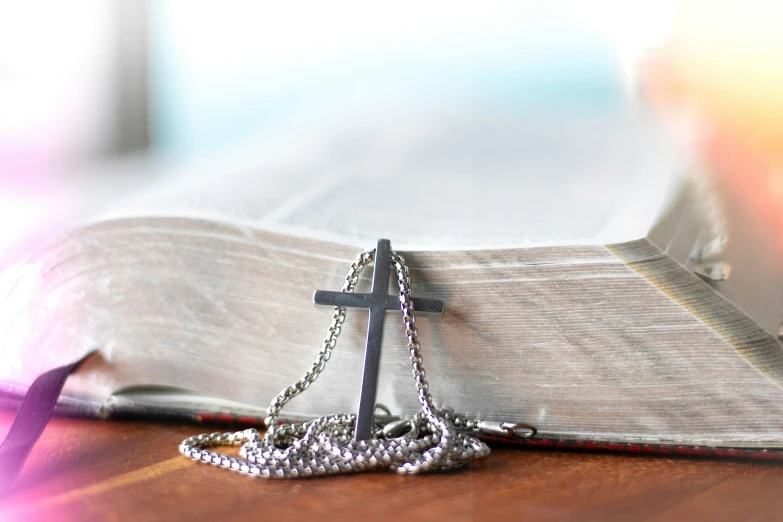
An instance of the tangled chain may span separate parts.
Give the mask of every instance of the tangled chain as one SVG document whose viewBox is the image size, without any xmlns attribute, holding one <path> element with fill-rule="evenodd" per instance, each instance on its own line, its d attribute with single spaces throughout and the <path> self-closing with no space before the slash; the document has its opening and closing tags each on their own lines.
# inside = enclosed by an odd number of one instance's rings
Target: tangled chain
<svg viewBox="0 0 783 522">
<path fill-rule="evenodd" d="M 373 440 L 353 441 L 356 414 L 334 414 L 303 423 L 279 424 L 278 415 L 285 404 L 308 388 L 324 369 L 332 353 L 346 317 L 345 307 L 336 307 L 328 332 L 317 357 L 311 368 L 300 380 L 283 390 L 270 404 L 266 420 L 267 430 L 264 438 L 254 429 L 231 433 L 204 434 L 188 438 L 180 444 L 180 452 L 194 460 L 211 463 L 249 475 L 267 478 L 293 478 L 319 476 L 383 469 L 389 469 L 402 474 L 454 469 L 489 455 L 490 451 L 486 444 L 464 432 L 477 431 L 480 421 L 455 415 L 449 410 L 439 411 L 434 405 L 425 376 L 411 298 L 411 285 L 407 266 L 403 257 L 391 250 L 391 260 L 397 275 L 400 303 L 414 378 L 422 411 L 402 426 L 407 433 L 400 435 L 394 430 L 377 429 Z M 375 260 L 375 249 L 361 253 L 351 265 L 342 287 L 342 292 L 353 292 L 364 267 Z M 246 461 L 204 449 L 209 447 L 241 444 L 240 454 Z"/>
</svg>

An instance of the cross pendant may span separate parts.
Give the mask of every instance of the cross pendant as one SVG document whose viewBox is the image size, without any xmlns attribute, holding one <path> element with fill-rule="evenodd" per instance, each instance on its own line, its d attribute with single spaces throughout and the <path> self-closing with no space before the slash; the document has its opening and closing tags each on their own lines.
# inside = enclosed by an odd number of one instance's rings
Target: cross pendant
<svg viewBox="0 0 783 522">
<path fill-rule="evenodd" d="M 317 290 L 314 295 L 315 304 L 332 306 L 365 308 L 369 309 L 369 317 L 360 400 L 355 429 L 354 439 L 358 441 L 372 439 L 380 365 L 383 330 L 386 312 L 394 310 L 401 311 L 401 306 L 398 295 L 388 295 L 390 260 L 390 240 L 380 239 L 377 244 L 371 293 L 363 294 Z M 435 299 L 424 299 L 412 297 L 413 307 L 416 313 L 426 313 L 443 314 L 444 301 Z"/>
</svg>

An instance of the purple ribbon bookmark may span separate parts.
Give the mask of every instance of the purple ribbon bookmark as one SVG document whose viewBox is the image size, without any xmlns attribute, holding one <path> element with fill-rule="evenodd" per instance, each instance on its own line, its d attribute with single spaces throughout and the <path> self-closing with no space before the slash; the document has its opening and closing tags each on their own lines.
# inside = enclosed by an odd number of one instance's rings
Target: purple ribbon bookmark
<svg viewBox="0 0 783 522">
<path fill-rule="evenodd" d="M 67 378 L 85 360 L 97 350 L 91 350 L 78 360 L 70 364 L 47 371 L 38 377 L 32 384 L 24 398 L 13 423 L 5 439 L 0 445 L 0 491 L 8 488 L 15 477 L 21 469 L 32 448 L 39 438 L 48 422 L 53 412 L 60 394 Z"/>
</svg>

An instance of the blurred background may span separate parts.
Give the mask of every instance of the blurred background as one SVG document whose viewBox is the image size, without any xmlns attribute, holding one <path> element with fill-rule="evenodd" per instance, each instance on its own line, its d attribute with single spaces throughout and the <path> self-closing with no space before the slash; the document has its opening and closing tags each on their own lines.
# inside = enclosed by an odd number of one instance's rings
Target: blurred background
<svg viewBox="0 0 783 522">
<path fill-rule="evenodd" d="M 326 3 L 159 0 L 155 1 L 77 0 L 62 2 L 0 0 L 0 221 L 0 248 L 65 215 L 86 201 L 129 188 L 159 174 L 143 165 L 203 157 L 241 142 L 335 118 L 368 117 L 402 107 L 501 112 L 519 118 L 544 113 L 568 119 L 576 114 L 648 108 L 676 121 L 686 119 L 698 132 L 693 148 L 715 172 L 746 193 L 765 220 L 783 225 L 783 7 L 779 2 L 751 0 L 733 2 L 659 0 L 655 2 L 604 1 L 496 2 L 396 2 L 389 6 L 353 0 L 337 0 Z"/>
</svg>

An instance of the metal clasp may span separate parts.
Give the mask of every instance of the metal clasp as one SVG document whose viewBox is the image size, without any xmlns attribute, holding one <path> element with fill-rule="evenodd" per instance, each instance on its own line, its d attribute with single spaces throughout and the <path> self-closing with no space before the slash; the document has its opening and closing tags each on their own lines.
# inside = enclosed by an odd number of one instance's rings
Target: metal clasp
<svg viewBox="0 0 783 522">
<path fill-rule="evenodd" d="M 381 410 L 383 414 L 376 414 L 374 420 L 377 428 L 376 435 L 383 436 L 388 439 L 393 439 L 407 436 L 411 438 L 417 437 L 419 432 L 417 425 L 410 420 L 403 420 L 398 416 L 392 415 L 389 408 L 379 402 L 376 406 L 376 411 Z"/>
<path fill-rule="evenodd" d="M 413 437 L 417 435 L 414 424 L 409 420 L 397 420 L 384 426 L 382 430 L 384 436 L 388 439 L 392 439 L 402 437 L 409 434 Z"/>
<path fill-rule="evenodd" d="M 535 436 L 537 431 L 534 426 L 524 423 L 519 423 L 488 421 L 480 421 L 478 424 L 478 429 L 481 434 L 490 435 L 498 437 L 527 439 Z"/>
<path fill-rule="evenodd" d="M 392 414 L 388 407 L 380 403 L 376 404 L 376 405 L 376 412 L 379 410 L 383 413 L 381 414 L 376 413 L 374 416 L 374 421 L 375 425 L 379 428 L 383 428 L 387 425 L 395 422 L 401 420 L 400 416 Z"/>
</svg>

